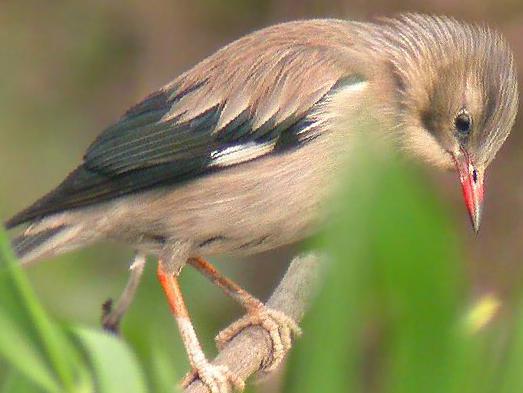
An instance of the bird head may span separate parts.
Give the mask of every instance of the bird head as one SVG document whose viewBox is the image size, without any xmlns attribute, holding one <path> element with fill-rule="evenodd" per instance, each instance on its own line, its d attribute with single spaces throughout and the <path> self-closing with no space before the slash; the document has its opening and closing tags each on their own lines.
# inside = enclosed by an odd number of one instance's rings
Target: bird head
<svg viewBox="0 0 523 393">
<path fill-rule="evenodd" d="M 460 181 L 465 203 L 475 231 L 479 230 L 483 203 L 485 171 L 508 136 L 515 120 L 518 100 L 516 73 L 512 53 L 500 34 L 484 26 L 468 25 L 451 18 L 414 15 L 407 15 L 386 24 L 386 35 L 393 43 L 392 62 L 397 78 L 401 97 L 400 102 L 402 146 L 419 157 L 437 166 L 456 170 Z"/>
</svg>

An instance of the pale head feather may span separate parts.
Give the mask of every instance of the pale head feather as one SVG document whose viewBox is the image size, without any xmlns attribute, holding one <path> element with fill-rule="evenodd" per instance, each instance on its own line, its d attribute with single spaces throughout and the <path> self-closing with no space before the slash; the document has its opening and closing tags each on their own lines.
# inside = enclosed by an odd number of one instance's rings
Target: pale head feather
<svg viewBox="0 0 523 393">
<path fill-rule="evenodd" d="M 404 147 L 434 164 L 448 167 L 452 166 L 451 154 L 459 147 L 454 136 L 453 121 L 460 108 L 466 107 L 473 117 L 473 130 L 467 145 L 470 154 L 479 167 L 487 167 L 509 134 L 515 120 L 518 104 L 517 77 L 512 53 L 502 35 L 486 26 L 463 23 L 452 18 L 412 14 L 406 14 L 396 18 L 386 18 L 373 25 L 367 25 L 364 30 L 374 30 L 366 39 L 376 52 L 386 52 L 398 78 L 398 90 L 400 94 L 401 128 Z"/>
</svg>

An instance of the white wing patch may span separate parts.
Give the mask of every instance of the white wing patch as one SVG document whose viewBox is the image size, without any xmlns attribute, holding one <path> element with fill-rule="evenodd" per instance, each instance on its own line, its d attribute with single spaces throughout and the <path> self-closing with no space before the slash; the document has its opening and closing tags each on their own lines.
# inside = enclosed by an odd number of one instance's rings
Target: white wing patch
<svg viewBox="0 0 523 393">
<path fill-rule="evenodd" d="M 211 167 L 224 167 L 233 165 L 254 159 L 269 153 L 274 149 L 276 141 L 270 141 L 272 142 L 260 143 L 252 142 L 236 145 L 220 150 L 212 151 L 211 156 L 212 160 L 210 164 Z"/>
<path fill-rule="evenodd" d="M 344 91 L 349 92 L 360 92 L 364 90 L 367 86 L 368 85 L 368 81 L 364 80 L 361 80 L 355 83 L 351 84 L 350 84 L 343 88 Z"/>
<path fill-rule="evenodd" d="M 260 157 L 269 153 L 274 149 L 277 141 L 273 141 L 262 143 L 251 141 L 251 142 L 235 145 L 222 149 L 216 150 L 211 153 L 211 160 L 210 167 L 225 167 L 242 163 Z M 347 103 L 351 101 L 347 98 L 364 91 L 367 87 L 369 83 L 365 80 L 358 80 L 353 83 L 348 84 L 340 89 L 332 96 L 331 100 L 340 100 Z M 310 137 L 312 132 L 319 127 L 324 120 L 325 112 L 318 116 L 311 115 L 309 120 L 314 120 L 300 130 L 296 130 L 296 134 L 300 140 Z"/>
</svg>

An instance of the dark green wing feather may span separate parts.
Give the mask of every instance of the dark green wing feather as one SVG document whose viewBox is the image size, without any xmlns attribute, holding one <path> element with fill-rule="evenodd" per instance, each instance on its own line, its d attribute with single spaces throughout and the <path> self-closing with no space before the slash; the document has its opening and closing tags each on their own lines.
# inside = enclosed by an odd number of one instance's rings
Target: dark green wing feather
<svg viewBox="0 0 523 393">
<path fill-rule="evenodd" d="M 353 83 L 358 81 L 341 60 L 346 54 L 330 41 L 332 32 L 323 40 L 312 43 L 296 41 L 303 35 L 295 36 L 289 26 L 288 40 L 282 40 L 286 32 L 276 32 L 269 30 L 252 34 L 232 44 L 204 61 L 169 85 L 156 92 L 132 108 L 115 124 L 104 131 L 87 150 L 83 163 L 54 190 L 7 222 L 9 227 L 69 209 L 90 205 L 155 187 L 178 184 L 245 161 L 233 155 L 244 146 L 255 152 L 249 159 L 275 152 L 283 151 L 307 140 L 314 121 L 310 116 L 319 103 L 342 83 Z M 272 45 L 268 45 L 272 33 L 280 38 Z M 257 154 L 257 146 L 264 147 L 263 154 Z M 226 162 L 217 160 L 230 153 Z"/>
</svg>

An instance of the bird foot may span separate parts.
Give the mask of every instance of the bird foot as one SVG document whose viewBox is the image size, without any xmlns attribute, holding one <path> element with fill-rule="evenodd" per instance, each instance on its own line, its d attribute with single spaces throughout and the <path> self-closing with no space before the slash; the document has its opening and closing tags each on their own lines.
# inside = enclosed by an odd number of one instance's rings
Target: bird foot
<svg viewBox="0 0 523 393">
<path fill-rule="evenodd" d="M 193 370 L 187 374 L 181 383 L 181 387 L 184 389 L 188 387 L 192 382 L 198 379 L 208 388 L 211 393 L 230 393 L 232 390 L 243 391 L 245 387 L 244 381 L 229 370 L 226 366 L 220 365 L 214 365 L 205 360 L 203 360 L 194 366 Z"/>
<path fill-rule="evenodd" d="M 117 336 L 119 335 L 119 324 L 120 320 L 113 318 L 113 299 L 109 299 L 103 303 L 102 308 L 102 316 L 101 320 L 102 328 L 107 332 L 113 334 Z"/>
<path fill-rule="evenodd" d="M 263 364 L 263 371 L 268 372 L 276 369 L 292 346 L 292 336 L 301 336 L 301 330 L 295 321 L 280 311 L 263 306 L 253 311 L 252 311 L 220 332 L 215 339 L 217 345 L 220 350 L 239 333 L 246 328 L 252 326 L 259 326 L 268 332 L 272 343 L 271 358 Z"/>
</svg>

